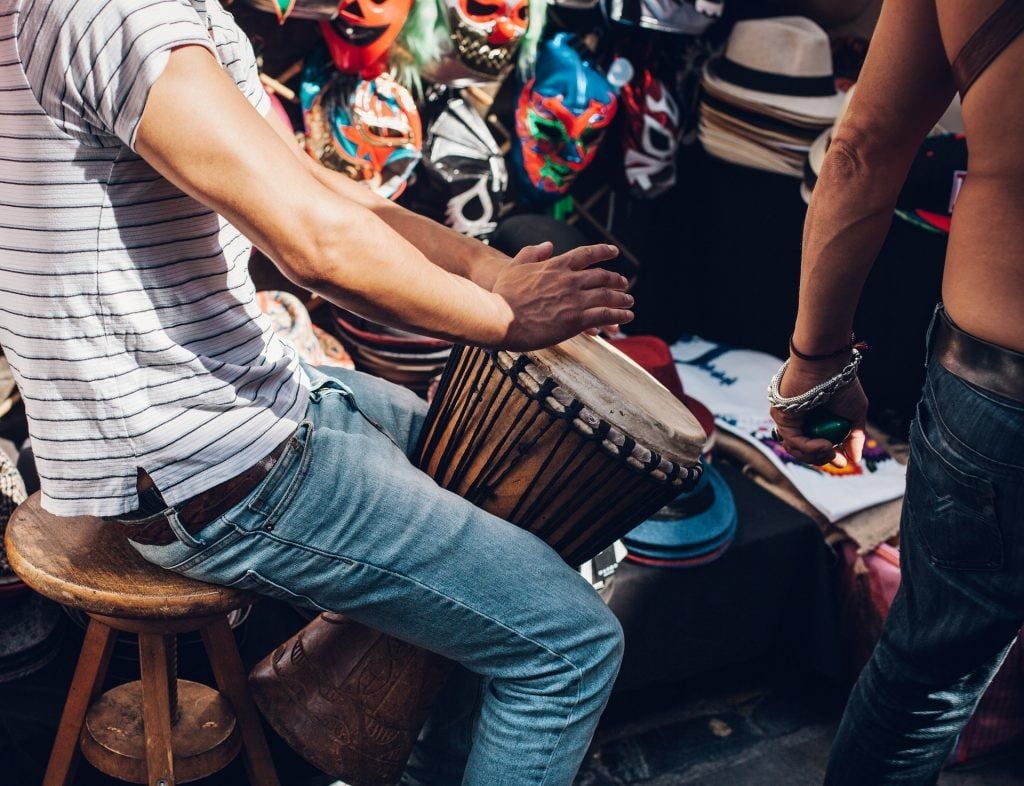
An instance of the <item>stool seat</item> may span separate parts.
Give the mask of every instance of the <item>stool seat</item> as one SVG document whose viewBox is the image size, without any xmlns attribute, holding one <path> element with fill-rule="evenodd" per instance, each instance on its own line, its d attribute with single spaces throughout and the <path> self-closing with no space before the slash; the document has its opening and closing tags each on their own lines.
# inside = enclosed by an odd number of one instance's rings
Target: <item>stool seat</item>
<svg viewBox="0 0 1024 786">
<path fill-rule="evenodd" d="M 221 614 L 254 603 L 256 595 L 190 579 L 147 562 L 129 543 L 115 525 L 93 516 L 61 517 L 45 512 L 40 503 L 40 494 L 36 493 L 18 507 L 8 523 L 5 541 L 9 562 L 21 579 L 33 589 L 54 601 L 79 608 L 90 613 L 119 618 L 165 620 L 187 619 Z"/>
</svg>

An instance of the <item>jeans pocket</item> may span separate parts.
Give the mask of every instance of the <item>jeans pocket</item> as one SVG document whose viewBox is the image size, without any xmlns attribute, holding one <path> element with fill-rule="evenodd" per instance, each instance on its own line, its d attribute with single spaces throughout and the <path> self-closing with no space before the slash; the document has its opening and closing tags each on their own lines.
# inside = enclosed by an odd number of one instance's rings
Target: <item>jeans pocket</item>
<svg viewBox="0 0 1024 786">
<path fill-rule="evenodd" d="M 911 509 L 913 524 L 933 564 L 938 567 L 956 570 L 999 570 L 1004 563 L 1004 542 L 995 507 L 995 490 L 992 481 L 954 453 L 946 454 L 928 439 L 920 421 L 911 430 L 911 460 L 908 470 L 907 501 Z"/>
<path fill-rule="evenodd" d="M 277 512 L 293 497 L 307 470 L 312 439 L 312 422 L 308 419 L 301 422 L 268 475 L 260 482 L 243 504 L 238 516 L 230 515 L 239 529 L 250 531 L 271 525 Z"/>
</svg>

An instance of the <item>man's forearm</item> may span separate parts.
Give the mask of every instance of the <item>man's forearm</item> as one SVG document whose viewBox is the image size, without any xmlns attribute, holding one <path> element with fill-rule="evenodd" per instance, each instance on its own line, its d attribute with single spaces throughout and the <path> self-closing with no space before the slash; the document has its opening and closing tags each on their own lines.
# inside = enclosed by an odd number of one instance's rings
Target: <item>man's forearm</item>
<svg viewBox="0 0 1024 786">
<path fill-rule="evenodd" d="M 337 205 L 326 203 L 319 215 L 304 223 L 313 240 L 299 282 L 332 301 L 385 324 L 460 342 L 496 346 L 504 339 L 512 315 L 504 302 L 467 277 L 455 275 L 430 262 L 416 245 L 405 238 L 403 231 L 388 225 L 377 212 L 344 202 L 342 197 Z M 457 310 L 450 307 L 453 301 L 461 305 Z"/>
<path fill-rule="evenodd" d="M 475 239 L 464 236 L 437 222 L 408 210 L 375 194 L 364 186 L 339 173 L 329 170 L 309 159 L 316 178 L 333 191 L 348 199 L 359 202 L 371 210 L 387 224 L 413 245 L 433 263 L 452 273 L 468 279 L 489 291 L 492 287 L 498 270 L 510 261 L 508 257 Z"/>
</svg>

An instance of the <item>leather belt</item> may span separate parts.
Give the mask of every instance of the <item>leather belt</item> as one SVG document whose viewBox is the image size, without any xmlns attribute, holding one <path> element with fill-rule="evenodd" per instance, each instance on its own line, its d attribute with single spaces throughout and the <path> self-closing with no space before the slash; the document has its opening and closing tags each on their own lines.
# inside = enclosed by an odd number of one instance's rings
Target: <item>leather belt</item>
<svg viewBox="0 0 1024 786">
<path fill-rule="evenodd" d="M 194 534 L 245 499 L 271 471 L 289 443 L 290 437 L 273 450 L 270 454 L 236 476 L 194 496 L 176 507 L 178 521 L 188 534 Z M 167 545 L 178 540 L 165 514 L 156 518 L 146 517 L 145 523 L 114 517 L 108 519 L 116 525 L 128 539 L 142 545 Z M 140 475 L 139 492 L 156 491 L 148 475 Z"/>
<path fill-rule="evenodd" d="M 950 318 L 944 308 L 939 310 L 933 342 L 933 355 L 946 370 L 974 386 L 1024 405 L 1024 354 L 1000 346 L 976 337 L 960 329 Z"/>
</svg>

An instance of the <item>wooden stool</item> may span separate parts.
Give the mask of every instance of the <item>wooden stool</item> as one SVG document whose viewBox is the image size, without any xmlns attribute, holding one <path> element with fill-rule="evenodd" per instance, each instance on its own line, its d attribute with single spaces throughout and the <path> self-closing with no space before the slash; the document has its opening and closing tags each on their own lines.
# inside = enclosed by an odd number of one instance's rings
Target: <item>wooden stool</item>
<svg viewBox="0 0 1024 786">
<path fill-rule="evenodd" d="M 10 564 L 25 583 L 48 598 L 89 613 L 90 621 L 45 775 L 44 786 L 67 786 L 72 783 L 80 751 L 100 771 L 126 781 L 162 786 L 199 779 L 224 768 L 241 750 L 251 785 L 279 786 L 257 711 L 249 695 L 244 670 L 226 614 L 254 601 L 254 595 L 189 579 L 146 562 L 114 526 L 95 517 L 60 518 L 44 512 L 37 493 L 17 508 L 10 520 L 5 541 Z M 199 630 L 219 689 L 176 678 L 176 634 Z M 118 630 L 138 634 L 142 679 L 100 694 Z"/>
</svg>

